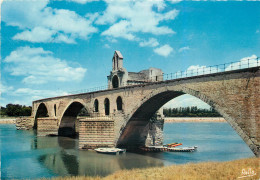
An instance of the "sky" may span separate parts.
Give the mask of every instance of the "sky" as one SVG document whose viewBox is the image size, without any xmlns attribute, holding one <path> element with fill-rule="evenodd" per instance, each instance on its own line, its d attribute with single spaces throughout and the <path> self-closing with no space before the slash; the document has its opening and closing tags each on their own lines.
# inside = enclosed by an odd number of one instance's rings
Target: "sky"
<svg viewBox="0 0 260 180">
<path fill-rule="evenodd" d="M 206 1 L 154 0 L 137 0 L 133 1 L 107 0 L 103 1 L 93 0 L 75 0 L 53 1 L 45 0 L 33 1 L 27 0 L 19 1 L 13 0 L 1 2 L 1 79 L 0 83 L 1 101 L 1 106 L 11 103 L 16 104 L 31 105 L 33 100 L 69 94 L 74 91 L 82 90 L 107 85 L 107 78 L 112 68 L 112 57 L 115 50 L 119 50 L 124 58 L 124 67 L 131 72 L 136 72 L 153 67 L 162 69 L 164 73 L 174 73 L 178 71 L 184 71 L 197 67 L 203 67 L 242 60 L 246 58 L 260 57 L 260 1 Z M 203 108 L 210 107 L 201 101 L 189 95 L 184 95 L 169 102 L 165 107 L 196 106 Z"/>
</svg>

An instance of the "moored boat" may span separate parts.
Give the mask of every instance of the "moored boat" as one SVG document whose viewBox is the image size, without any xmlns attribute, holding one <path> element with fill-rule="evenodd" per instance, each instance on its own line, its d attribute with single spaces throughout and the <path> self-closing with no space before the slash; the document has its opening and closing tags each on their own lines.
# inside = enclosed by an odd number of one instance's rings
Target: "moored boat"
<svg viewBox="0 0 260 180">
<path fill-rule="evenodd" d="M 95 152 L 106 154 L 112 154 L 116 155 L 117 154 L 124 153 L 127 151 L 125 149 L 113 148 L 98 148 L 93 150 L 97 151 Z"/>
<path fill-rule="evenodd" d="M 194 147 L 176 147 L 168 148 L 168 151 L 173 152 L 192 152 L 197 150 L 197 146 L 192 146 Z"/>
<path fill-rule="evenodd" d="M 164 145 L 167 146 L 169 148 L 179 146 L 183 144 L 181 143 L 172 143 Z"/>
</svg>

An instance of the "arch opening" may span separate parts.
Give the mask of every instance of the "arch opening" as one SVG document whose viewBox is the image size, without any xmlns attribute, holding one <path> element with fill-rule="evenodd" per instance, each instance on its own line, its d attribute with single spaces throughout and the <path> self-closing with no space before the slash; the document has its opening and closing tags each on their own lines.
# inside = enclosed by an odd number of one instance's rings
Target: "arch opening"
<svg viewBox="0 0 260 180">
<path fill-rule="evenodd" d="M 117 109 L 118 111 L 122 111 L 123 109 L 123 102 L 121 97 L 119 95 L 116 101 L 117 105 Z"/>
<path fill-rule="evenodd" d="M 95 99 L 94 104 L 94 112 L 99 112 L 99 103 L 97 99 Z"/>
<path fill-rule="evenodd" d="M 89 114 L 87 110 L 84 106 L 84 105 L 79 102 L 75 102 L 71 103 L 64 113 L 61 119 L 60 126 L 59 125 L 58 135 L 60 136 L 73 137 L 77 137 L 79 132 L 79 122 L 78 118 L 80 117 L 89 116 Z"/>
<path fill-rule="evenodd" d="M 114 88 L 118 88 L 119 86 L 119 80 L 117 75 L 115 75 L 114 77 L 113 75 L 112 82 L 112 87 Z"/>
<path fill-rule="evenodd" d="M 134 150 L 142 146 L 144 146 L 147 140 L 148 132 L 153 129 L 152 128 L 151 126 L 154 122 L 153 121 L 156 116 L 158 110 L 164 105 L 171 100 L 175 98 L 185 94 L 184 92 L 180 91 L 166 91 L 155 95 L 146 101 L 139 107 L 137 109 L 133 114 L 123 129 L 121 130 L 119 138 L 117 142 L 117 146 L 120 147 L 126 148 L 130 150 L 132 149 Z M 155 141 L 156 141 L 154 136 L 149 137 L 151 141 L 151 145 L 155 145 Z M 164 122 L 162 122 L 161 125 L 161 129 L 163 132 L 163 126 Z"/>
<path fill-rule="evenodd" d="M 105 115 L 109 115 L 110 113 L 110 103 L 108 98 L 107 97 L 104 101 L 104 103 Z"/>
<path fill-rule="evenodd" d="M 54 106 L 54 114 L 56 117 L 56 103 Z"/>
<path fill-rule="evenodd" d="M 32 128 L 37 129 L 37 118 L 49 117 L 48 111 L 46 105 L 43 103 L 41 103 L 38 107 L 35 117 L 34 122 L 34 127 Z"/>
</svg>

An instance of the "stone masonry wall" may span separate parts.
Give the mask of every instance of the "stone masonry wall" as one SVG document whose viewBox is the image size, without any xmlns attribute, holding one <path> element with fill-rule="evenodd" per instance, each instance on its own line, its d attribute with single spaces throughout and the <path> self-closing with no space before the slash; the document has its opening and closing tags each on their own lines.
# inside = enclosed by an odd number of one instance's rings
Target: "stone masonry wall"
<svg viewBox="0 0 260 180">
<path fill-rule="evenodd" d="M 56 135 L 58 135 L 58 120 L 57 118 L 53 118 L 47 117 L 45 118 L 37 118 L 37 136 Z"/>
<path fill-rule="evenodd" d="M 79 121 L 79 149 L 87 149 L 91 148 L 91 149 L 99 147 L 113 147 L 115 146 L 114 141 L 114 121 L 108 118 L 98 118 L 100 119 L 94 118 L 80 118 Z"/>
<path fill-rule="evenodd" d="M 16 118 L 16 126 L 17 130 L 25 130 L 32 129 L 33 127 L 34 122 L 34 118 L 32 117 L 20 117 Z"/>
</svg>

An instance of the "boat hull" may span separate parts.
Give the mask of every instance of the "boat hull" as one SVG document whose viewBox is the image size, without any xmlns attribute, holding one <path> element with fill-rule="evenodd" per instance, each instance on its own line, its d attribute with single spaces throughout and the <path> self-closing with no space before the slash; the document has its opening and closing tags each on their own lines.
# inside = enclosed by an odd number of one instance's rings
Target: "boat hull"
<svg viewBox="0 0 260 180">
<path fill-rule="evenodd" d="M 94 150 L 98 153 L 107 154 L 109 154 L 114 155 L 122 153 L 124 153 L 127 151 L 125 149 L 113 148 L 99 148 Z"/>
<path fill-rule="evenodd" d="M 190 147 L 176 148 L 168 148 L 168 151 L 173 152 L 192 152 L 197 150 L 197 148 L 195 145 L 194 147 Z"/>
</svg>

